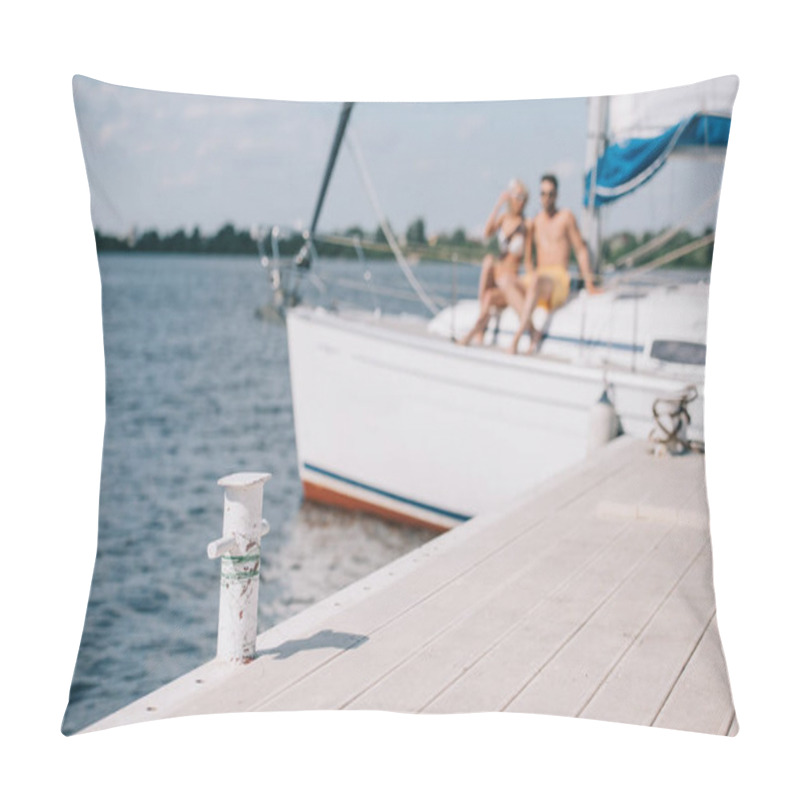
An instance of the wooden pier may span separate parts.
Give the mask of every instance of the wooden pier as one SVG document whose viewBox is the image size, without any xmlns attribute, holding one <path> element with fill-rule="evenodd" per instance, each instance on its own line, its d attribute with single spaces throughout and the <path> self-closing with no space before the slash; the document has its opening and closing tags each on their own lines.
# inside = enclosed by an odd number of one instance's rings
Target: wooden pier
<svg viewBox="0 0 800 800">
<path fill-rule="evenodd" d="M 606 720 L 733 736 L 737 726 L 716 620 L 703 457 L 697 454 L 655 458 L 644 442 L 621 437 L 576 467 L 526 494 L 509 507 L 473 519 L 259 636 L 256 660 L 243 667 L 212 661 L 86 729 L 90 731 L 151 719 L 218 712 L 317 709 L 365 709 L 431 713 L 493 711 L 529 712 Z"/>
</svg>

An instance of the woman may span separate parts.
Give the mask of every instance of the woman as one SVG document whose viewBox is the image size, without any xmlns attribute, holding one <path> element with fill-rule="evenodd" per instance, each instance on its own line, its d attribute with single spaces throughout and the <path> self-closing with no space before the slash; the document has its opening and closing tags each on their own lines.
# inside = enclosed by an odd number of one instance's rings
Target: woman
<svg viewBox="0 0 800 800">
<path fill-rule="evenodd" d="M 482 340 L 493 309 L 511 305 L 518 314 L 522 313 L 525 300 L 525 293 L 518 280 L 519 267 L 524 258 L 526 271 L 533 274 L 532 247 L 532 231 L 529 223 L 523 218 L 523 212 L 528 199 L 528 190 L 520 180 L 514 179 L 507 190 L 500 195 L 487 221 L 484 234 L 486 238 L 496 235 L 499 249 L 498 257 L 489 254 L 483 259 L 478 298 L 480 303 L 479 317 L 470 332 L 458 342 L 468 346 L 474 339 Z M 500 212 L 505 204 L 506 209 Z"/>
</svg>

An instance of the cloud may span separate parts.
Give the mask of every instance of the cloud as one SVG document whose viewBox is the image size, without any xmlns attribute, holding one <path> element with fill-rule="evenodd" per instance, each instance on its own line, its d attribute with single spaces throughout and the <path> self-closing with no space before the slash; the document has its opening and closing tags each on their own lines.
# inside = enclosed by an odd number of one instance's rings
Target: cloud
<svg viewBox="0 0 800 800">
<path fill-rule="evenodd" d="M 215 136 L 210 136 L 200 140 L 196 145 L 194 149 L 194 155 L 198 158 L 206 158 L 223 149 L 227 141 L 221 137 Z"/>
<path fill-rule="evenodd" d="M 130 123 L 124 119 L 113 121 L 107 121 L 100 126 L 97 136 L 97 141 L 99 145 L 104 146 L 111 143 L 127 130 L 130 128 Z"/>
<path fill-rule="evenodd" d="M 190 170 L 181 173 L 177 173 L 169 175 L 161 175 L 160 186 L 165 189 L 184 188 L 197 186 L 199 183 L 198 173 L 194 170 Z"/>
<path fill-rule="evenodd" d="M 489 118 L 484 114 L 474 114 L 466 117 L 459 121 L 455 134 L 456 138 L 462 141 L 470 140 L 475 133 L 480 131 L 486 127 Z"/>
<path fill-rule="evenodd" d="M 210 102 L 199 98 L 198 100 L 189 102 L 181 111 L 180 116 L 186 120 L 194 120 L 207 118 L 213 114 L 215 110 Z"/>
</svg>

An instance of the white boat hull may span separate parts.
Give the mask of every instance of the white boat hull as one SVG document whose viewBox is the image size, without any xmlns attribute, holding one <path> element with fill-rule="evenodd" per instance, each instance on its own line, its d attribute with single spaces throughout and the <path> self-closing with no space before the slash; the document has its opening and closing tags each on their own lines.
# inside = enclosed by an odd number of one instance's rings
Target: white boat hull
<svg viewBox="0 0 800 800">
<path fill-rule="evenodd" d="M 307 498 L 364 510 L 442 530 L 506 502 L 526 489 L 580 461 L 586 456 L 590 409 L 598 401 L 606 383 L 624 432 L 645 438 L 653 427 L 652 405 L 655 398 L 672 395 L 685 387 L 686 382 L 661 375 L 634 373 L 622 369 L 564 363 L 554 359 L 511 356 L 491 348 L 462 348 L 426 332 L 424 320 L 378 319 L 365 314 L 342 315 L 298 307 L 288 314 L 289 351 L 299 469 Z M 701 395 L 691 404 L 692 436 L 702 439 L 702 385 L 697 385 Z"/>
</svg>

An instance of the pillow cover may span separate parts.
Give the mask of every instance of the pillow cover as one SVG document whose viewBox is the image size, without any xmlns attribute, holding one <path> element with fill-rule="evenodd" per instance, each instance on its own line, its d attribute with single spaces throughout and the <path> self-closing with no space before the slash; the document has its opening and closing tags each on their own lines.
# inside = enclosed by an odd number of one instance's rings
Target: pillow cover
<svg viewBox="0 0 800 800">
<path fill-rule="evenodd" d="M 365 708 L 416 712 L 527 711 L 725 734 L 738 730 L 716 619 L 703 457 L 703 392 L 708 289 L 717 205 L 737 79 L 730 77 L 650 93 L 604 98 L 471 103 L 313 104 L 180 95 L 119 87 L 76 76 L 75 103 L 88 177 L 102 284 L 107 398 L 97 557 L 86 622 L 63 728 L 65 734 L 174 715 L 242 710 Z"/>
</svg>

